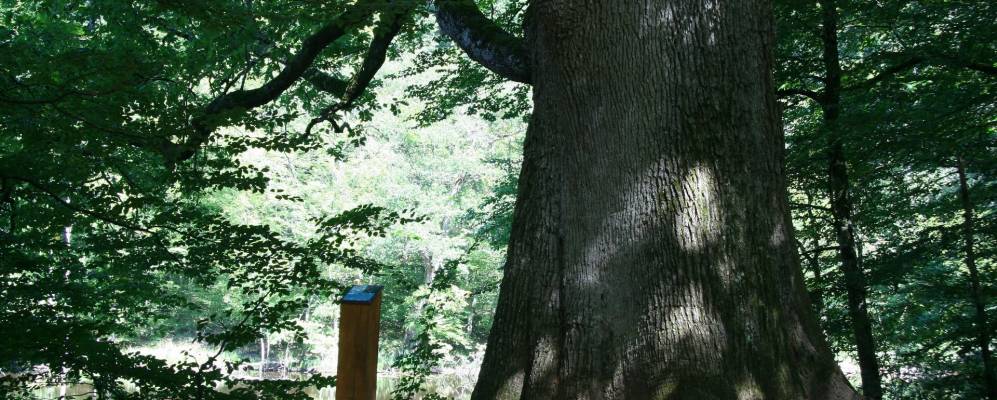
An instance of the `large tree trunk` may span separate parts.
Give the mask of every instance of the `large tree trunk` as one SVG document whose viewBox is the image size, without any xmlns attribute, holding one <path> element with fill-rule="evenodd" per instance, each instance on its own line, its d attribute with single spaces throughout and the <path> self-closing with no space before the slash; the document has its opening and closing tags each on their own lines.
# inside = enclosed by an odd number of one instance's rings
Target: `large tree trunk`
<svg viewBox="0 0 997 400">
<path fill-rule="evenodd" d="M 524 148 L 525 155 L 507 263 L 496 316 L 474 398 L 609 399 L 857 399 L 836 366 L 813 319 L 803 286 L 788 210 L 782 158 L 783 145 L 771 78 L 773 28 L 768 1 L 717 2 L 644 0 L 623 2 L 558 1 L 532 3 L 526 26 L 535 104 Z"/>
<path fill-rule="evenodd" d="M 960 199 L 963 210 L 963 226 L 965 264 L 969 272 L 970 284 L 970 295 L 975 311 L 975 322 L 977 330 L 977 341 L 980 348 L 983 367 L 983 374 L 984 386 L 989 400 L 997 400 L 997 378 L 995 374 L 990 347 L 991 340 L 985 302 L 980 280 L 979 270 L 976 264 L 976 258 L 974 244 L 975 225 L 974 208 L 970 196 L 964 159 L 957 157 L 957 172 L 959 179 Z"/>
<path fill-rule="evenodd" d="M 859 263 L 852 214 L 852 202 L 845 150 L 838 124 L 841 111 L 841 79 L 842 71 L 838 54 L 837 30 L 838 16 L 835 0 L 821 0 L 822 22 L 823 61 L 825 65 L 825 89 L 821 104 L 824 122 L 824 128 L 828 143 L 828 183 L 831 211 L 841 266 L 845 281 L 849 316 L 856 346 L 862 383 L 862 392 L 868 399 L 877 400 L 882 398 L 882 388 L 875 343 L 867 307 L 867 291 L 865 275 Z"/>
</svg>

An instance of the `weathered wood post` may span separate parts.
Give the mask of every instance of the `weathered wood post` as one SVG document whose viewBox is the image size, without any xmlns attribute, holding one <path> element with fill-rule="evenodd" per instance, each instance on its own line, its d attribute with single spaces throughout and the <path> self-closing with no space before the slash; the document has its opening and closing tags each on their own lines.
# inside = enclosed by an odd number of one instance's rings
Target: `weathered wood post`
<svg viewBox="0 0 997 400">
<path fill-rule="evenodd" d="M 374 400 L 376 393 L 377 365 L 380 311 L 382 286 L 374 285 L 357 285 L 352 287 L 342 299 L 340 319 L 338 367 L 337 371 L 336 400 Z"/>
</svg>

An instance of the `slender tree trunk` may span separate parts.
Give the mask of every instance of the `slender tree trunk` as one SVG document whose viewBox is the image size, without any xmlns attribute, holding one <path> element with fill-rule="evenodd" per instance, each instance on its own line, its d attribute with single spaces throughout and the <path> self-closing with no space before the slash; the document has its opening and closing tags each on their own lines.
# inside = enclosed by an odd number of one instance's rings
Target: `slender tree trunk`
<svg viewBox="0 0 997 400">
<path fill-rule="evenodd" d="M 983 367 L 983 378 L 988 400 L 997 400 L 997 378 L 995 374 L 990 347 L 991 340 L 985 302 L 982 293 L 979 272 L 976 262 L 976 258 L 974 246 L 974 209 L 970 197 L 964 161 L 960 156 L 957 160 L 957 170 L 960 187 L 960 198 L 963 209 L 963 226 L 965 263 L 970 275 L 971 291 L 971 298 L 975 311 L 978 345 L 980 349 Z"/>
<path fill-rule="evenodd" d="M 830 153 L 829 188 L 834 227 L 839 248 L 838 252 L 845 281 L 849 317 L 858 356 L 862 382 L 862 392 L 868 399 L 882 399 L 882 392 L 876 348 L 871 321 L 867 307 L 867 288 L 864 273 L 859 264 L 857 255 L 854 228 L 852 220 L 848 178 L 843 149 L 840 140 L 832 138 Z"/>
<path fill-rule="evenodd" d="M 815 282 L 818 287 L 812 294 L 814 298 L 813 302 L 814 306 L 814 309 L 818 319 L 820 318 L 820 314 L 824 312 L 824 308 L 823 287 L 824 283 L 821 269 L 819 261 L 815 255 L 814 258 L 809 262 L 813 273 Z"/>
<path fill-rule="evenodd" d="M 288 340 L 285 346 L 283 360 L 282 365 L 283 363 L 283 377 L 287 378 L 289 375 L 291 367 L 291 346 L 292 344 L 290 340 Z"/>
<path fill-rule="evenodd" d="M 468 312 L 468 316 L 466 324 L 466 331 L 467 335 L 472 335 L 474 328 L 475 308 L 476 297 L 472 296 L 469 303 Z"/>
<path fill-rule="evenodd" d="M 877 400 L 882 398 L 882 388 L 875 342 L 867 306 L 867 294 L 866 279 L 857 258 L 855 234 L 852 216 L 852 204 L 845 150 L 838 123 L 841 111 L 841 68 L 838 56 L 837 31 L 838 14 L 835 0 L 821 0 L 822 22 L 823 59 L 825 66 L 825 87 L 822 105 L 824 124 L 828 141 L 828 187 L 832 214 L 842 271 L 844 275 L 849 315 L 856 345 L 861 375 L 863 394 L 870 399 Z"/>
<path fill-rule="evenodd" d="M 68 384 L 68 375 L 70 371 L 68 367 L 61 367 L 61 381 L 59 399 L 61 400 L 67 398 Z M 68 248 L 72 248 L 72 230 L 73 226 L 71 223 L 63 226 L 62 234 L 61 236 L 63 244 Z M 71 273 L 68 267 L 64 273 L 64 285 L 70 285 Z M 71 343 L 71 340 L 68 334 L 65 338 L 65 343 Z M 67 197 L 62 198 L 66 203 L 70 203 L 71 199 Z M 65 354 L 68 358 L 69 354 Z"/>
<path fill-rule="evenodd" d="M 818 230 L 813 236 L 813 247 L 812 252 L 804 254 L 809 268 L 814 276 L 815 288 L 809 292 L 812 299 L 813 307 L 817 319 L 819 322 L 824 311 L 824 288 L 825 284 L 820 261 L 820 257 L 824 249 L 820 241 L 820 234 Z M 806 215 L 811 224 L 818 224 L 816 214 L 815 216 L 813 207 L 806 207 Z M 808 192 L 807 199 L 807 205 L 814 205 L 813 197 Z"/>
<path fill-rule="evenodd" d="M 260 366 L 259 370 L 261 375 L 259 376 L 263 377 L 263 374 L 267 365 L 268 354 L 267 347 L 266 337 L 265 332 L 260 339 Z"/>
<path fill-rule="evenodd" d="M 424 250 L 420 252 L 422 257 L 424 265 L 424 284 L 429 287 L 433 282 L 435 278 L 435 274 L 437 270 L 432 253 L 428 250 Z"/>
<path fill-rule="evenodd" d="M 424 284 L 427 288 L 431 286 L 435 279 L 435 274 L 438 269 L 434 261 L 433 254 L 427 249 L 423 250 L 419 250 L 419 254 L 424 267 Z M 412 348 L 415 344 L 417 332 L 414 328 L 405 330 L 403 337 L 403 348 Z M 413 314 L 413 318 L 417 318 L 422 314 L 426 304 L 426 300 L 420 300 L 415 306 Z"/>
<path fill-rule="evenodd" d="M 526 25 L 534 90 L 534 110 L 527 133 L 514 222 L 494 324 L 473 399 L 858 399 L 832 358 L 812 315 L 793 239 L 782 160 L 783 144 L 772 79 L 773 22 L 768 1 L 596 1 L 531 2 Z"/>
<path fill-rule="evenodd" d="M 814 311 L 819 321 L 821 315 L 824 311 L 824 305 L 823 292 L 825 284 L 819 259 L 821 250 L 819 247 L 820 243 L 815 241 L 816 245 L 815 249 L 809 251 L 812 252 L 803 254 L 806 263 L 814 277 L 814 286 L 817 286 L 809 291 Z M 800 246 L 801 253 L 806 249 Z"/>
<path fill-rule="evenodd" d="M 13 241 L 15 235 L 17 230 L 17 212 L 16 208 L 17 204 L 14 200 L 13 194 L 14 188 L 13 182 L 7 178 L 0 178 L 0 201 L 7 204 L 7 224 L 6 235 L 0 237 L 0 245 L 9 240 Z"/>
</svg>

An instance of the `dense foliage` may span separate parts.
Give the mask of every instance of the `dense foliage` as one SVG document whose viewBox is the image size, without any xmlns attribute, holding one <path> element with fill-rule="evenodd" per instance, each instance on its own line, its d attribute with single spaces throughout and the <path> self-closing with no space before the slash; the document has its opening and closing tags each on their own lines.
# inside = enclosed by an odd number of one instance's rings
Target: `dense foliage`
<svg viewBox="0 0 997 400">
<path fill-rule="evenodd" d="M 521 141 L 530 104 L 528 86 L 506 82 L 465 57 L 449 39 L 437 33 L 431 13 L 437 5 L 416 1 L 59 1 L 0 1 L 0 396 L 32 398 L 39 388 L 84 383 L 100 398 L 310 398 L 316 388 L 333 386 L 338 296 L 348 284 L 374 282 L 386 286 L 382 322 L 382 368 L 401 372 L 395 396 L 405 398 L 430 389 L 434 372 L 473 369 L 490 329 L 515 197 Z M 997 148 L 995 73 L 997 5 L 987 2 L 776 1 L 779 32 L 775 75 L 783 105 L 794 224 L 811 296 L 833 348 L 859 386 L 853 300 L 867 310 L 884 398 L 971 399 L 988 397 L 984 364 L 995 335 L 997 284 Z M 850 228 L 854 230 L 862 290 L 843 272 L 835 223 L 842 222 L 828 186 L 834 158 L 846 165 Z M 506 27 L 522 23 L 526 1 L 476 1 L 489 17 Z M 255 380 L 274 367 L 284 372 L 275 379 Z M 436 394 L 462 396 L 466 391 L 448 391 L 436 383 Z M 180 344 L 162 355 L 163 342 Z"/>
<path fill-rule="evenodd" d="M 779 2 L 780 39 L 778 81 L 787 106 L 785 116 L 791 189 L 801 254 L 815 304 L 834 348 L 855 358 L 856 338 L 847 306 L 850 294 L 841 267 L 834 227 L 835 211 L 829 197 L 829 161 L 835 141 L 842 144 L 852 211 L 850 222 L 856 235 L 855 247 L 867 294 L 862 301 L 868 310 L 886 398 L 987 398 L 980 335 L 990 346 L 995 326 L 982 322 L 976 306 L 982 306 L 986 315 L 993 315 L 995 291 L 995 194 L 995 74 L 994 61 L 997 32 L 992 25 L 997 8 L 986 2 L 882 2 L 871 8 L 866 2 L 822 1 L 817 6 L 806 2 Z M 835 72 L 825 51 L 835 52 L 840 60 L 840 71 Z M 831 32 L 820 30 L 832 17 L 838 28 Z M 975 267 L 967 266 L 968 248 L 975 254 Z M 837 16 L 825 12 L 836 5 Z"/>
</svg>

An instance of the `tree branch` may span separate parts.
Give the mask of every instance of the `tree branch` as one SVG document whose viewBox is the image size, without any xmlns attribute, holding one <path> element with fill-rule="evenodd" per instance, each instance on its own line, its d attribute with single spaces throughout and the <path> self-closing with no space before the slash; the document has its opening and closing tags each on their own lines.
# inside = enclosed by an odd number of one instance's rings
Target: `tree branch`
<svg viewBox="0 0 997 400">
<path fill-rule="evenodd" d="M 795 88 L 791 88 L 789 89 L 785 89 L 777 90 L 776 94 L 778 98 L 786 98 L 794 96 L 803 96 L 811 99 L 820 104 L 823 100 L 823 96 L 820 92 L 805 89 Z"/>
<path fill-rule="evenodd" d="M 450 38 L 473 60 L 502 77 L 521 83 L 531 83 L 529 57 L 522 40 L 505 31 L 482 13 L 473 0 L 436 0 L 436 20 L 441 31 Z"/>
<path fill-rule="evenodd" d="M 900 63 L 892 66 L 882 71 L 878 74 L 856 85 L 843 88 L 843 91 L 848 91 L 872 87 L 880 82 L 900 73 L 910 69 L 917 65 L 927 61 L 926 57 L 915 56 Z"/>
<path fill-rule="evenodd" d="M 822 206 L 812 204 L 795 202 L 790 202 L 790 206 L 796 208 L 807 208 L 814 209 L 827 212 L 829 212 L 832 210 L 830 208 Z"/>
<path fill-rule="evenodd" d="M 374 36 L 370 44 L 360 68 L 355 74 L 345 89 L 342 99 L 343 107 L 349 107 L 363 93 L 385 61 L 388 50 L 392 41 L 401 29 L 412 8 L 411 6 L 406 6 L 393 10 L 381 14 L 381 20 L 375 29 Z"/>
<path fill-rule="evenodd" d="M 835 251 L 839 249 L 839 246 L 822 246 L 824 247 L 819 247 L 811 249 L 807 249 L 803 248 L 800 249 L 801 254 L 809 256 L 811 254 L 817 254 L 829 251 Z"/>
<path fill-rule="evenodd" d="M 869 88 L 883 81 L 923 63 L 928 63 L 947 64 L 953 66 L 972 70 L 983 73 L 990 76 L 997 76 L 997 67 L 991 65 L 964 60 L 957 57 L 936 54 L 924 56 L 920 55 L 910 57 L 904 61 L 885 69 L 878 74 L 866 80 L 855 85 L 844 88 L 842 89 L 846 91 L 856 90 Z"/>
<path fill-rule="evenodd" d="M 47 187 L 32 180 L 23 177 L 13 176 L 3 176 L 7 179 L 23 182 L 46 195 L 60 205 L 74 212 L 85 215 L 104 222 L 110 224 L 135 231 L 151 234 L 155 233 L 147 228 L 134 224 L 103 215 L 97 212 L 80 207 L 70 203 Z"/>
<path fill-rule="evenodd" d="M 309 82 L 312 86 L 321 91 L 326 92 L 335 96 L 341 96 L 345 91 L 350 82 L 325 73 L 315 68 L 309 68 L 302 76 L 305 81 Z"/>
<path fill-rule="evenodd" d="M 306 129 L 305 134 L 308 135 L 316 124 L 327 121 L 338 111 L 350 108 L 357 99 L 362 95 L 386 60 L 387 53 L 391 43 L 402 27 L 412 8 L 411 6 L 403 6 L 396 9 L 382 13 L 378 24 L 375 28 L 374 35 L 360 67 L 348 83 L 316 71 L 308 74 L 313 80 L 317 80 L 319 84 L 313 83 L 316 87 L 324 87 L 341 98 L 338 102 L 324 109 L 319 116 L 311 120 Z"/>
<path fill-rule="evenodd" d="M 275 99 L 294 84 L 307 71 L 323 49 L 347 33 L 347 29 L 360 23 L 370 17 L 378 8 L 368 1 L 351 8 L 304 40 L 298 52 L 287 61 L 284 67 L 278 75 L 260 87 L 255 89 L 237 91 L 224 94 L 216 98 L 208 104 L 203 114 L 192 119 L 193 131 L 182 144 L 165 145 L 162 151 L 170 164 L 189 159 L 203 143 L 207 141 L 214 130 L 225 123 L 224 114 L 235 111 L 248 110 L 265 104 Z"/>
<path fill-rule="evenodd" d="M 956 66 L 972 70 L 983 73 L 992 77 L 997 75 L 997 67 L 991 64 L 980 63 L 962 60 L 955 57 L 940 57 L 938 58 L 943 59 Z"/>
</svg>

